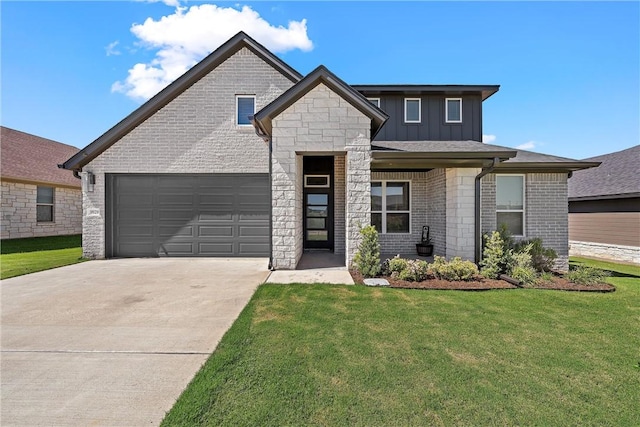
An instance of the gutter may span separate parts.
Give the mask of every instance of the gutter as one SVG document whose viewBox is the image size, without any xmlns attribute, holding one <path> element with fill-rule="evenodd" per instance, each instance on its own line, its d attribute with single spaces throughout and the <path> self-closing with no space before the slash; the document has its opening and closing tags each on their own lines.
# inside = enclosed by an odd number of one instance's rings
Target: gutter
<svg viewBox="0 0 640 427">
<path fill-rule="evenodd" d="M 492 164 L 488 167 L 483 168 L 481 172 L 475 177 L 475 193 L 474 216 L 474 223 L 475 227 L 474 232 L 474 253 L 475 263 L 478 264 L 482 258 L 482 254 L 481 249 L 482 245 L 481 226 L 480 220 L 481 214 L 481 184 L 480 180 L 489 173 L 493 172 L 496 166 L 501 161 L 497 156 L 492 160 Z"/>
<path fill-rule="evenodd" d="M 272 139 L 262 128 L 252 115 L 250 119 L 254 127 L 256 135 L 263 139 L 264 142 L 268 144 L 269 158 L 269 173 L 268 171 L 269 179 L 269 220 L 269 255 L 268 268 L 270 271 L 274 271 L 273 262 L 273 199 L 272 176 Z"/>
</svg>

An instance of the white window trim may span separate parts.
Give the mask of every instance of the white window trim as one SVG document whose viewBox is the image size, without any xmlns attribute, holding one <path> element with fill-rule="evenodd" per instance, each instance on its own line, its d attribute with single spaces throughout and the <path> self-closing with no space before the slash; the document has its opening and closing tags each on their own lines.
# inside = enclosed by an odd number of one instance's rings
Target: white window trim
<svg viewBox="0 0 640 427">
<path fill-rule="evenodd" d="M 421 98 L 404 98 L 404 122 L 407 123 L 421 123 Z M 408 120 L 407 117 L 407 102 L 409 101 L 418 101 L 418 120 Z"/>
<path fill-rule="evenodd" d="M 235 100 L 235 120 L 236 126 L 241 127 L 248 127 L 252 126 L 251 123 L 246 124 L 242 124 L 238 123 L 238 109 L 239 99 L 242 98 L 253 98 L 254 104 L 254 115 L 256 111 L 256 97 L 255 95 L 245 94 L 247 95 L 239 94 L 241 95 L 236 95 Z"/>
<path fill-rule="evenodd" d="M 56 188 L 44 185 L 40 186 L 36 186 L 36 224 L 50 224 L 55 222 L 55 210 L 56 192 Z M 52 188 L 52 195 L 53 199 L 52 203 L 41 203 L 37 201 L 37 190 L 39 187 L 46 188 Z M 37 221 L 37 206 L 50 206 L 52 211 L 51 221 Z"/>
<path fill-rule="evenodd" d="M 463 102 L 462 98 L 445 98 L 445 122 L 448 123 L 462 123 Z M 460 109 L 460 119 L 458 120 L 450 120 L 449 117 L 449 101 L 459 101 Z"/>
<path fill-rule="evenodd" d="M 367 98 L 367 100 L 373 103 L 373 101 L 377 102 L 377 107 L 380 108 L 381 102 L 380 104 L 381 100 L 380 98 Z"/>
<path fill-rule="evenodd" d="M 497 220 L 497 213 L 500 212 L 507 212 L 505 213 L 514 212 L 522 212 L 522 228 L 523 234 L 519 235 L 513 234 L 512 237 L 526 237 L 527 234 L 526 231 L 526 175 L 524 174 L 496 174 L 496 199 L 498 192 L 497 185 L 498 187 L 497 178 L 500 176 L 518 176 L 522 177 L 522 192 L 523 198 L 522 209 L 498 209 L 496 200 L 496 222 Z M 499 224 L 496 223 L 496 226 L 499 227 Z"/>
<path fill-rule="evenodd" d="M 410 235 L 412 232 L 412 214 L 411 210 L 412 202 L 412 181 L 408 179 L 396 179 L 394 180 L 372 180 L 371 183 L 378 182 L 382 184 L 382 211 L 377 211 L 371 210 L 371 214 L 376 213 L 380 213 L 382 217 L 381 234 L 400 235 Z M 386 206 L 386 183 L 400 182 L 409 184 L 409 195 L 408 193 L 409 209 L 406 211 L 387 211 Z M 386 213 L 408 213 L 409 217 L 409 228 L 408 232 L 386 232 Z"/>
<path fill-rule="evenodd" d="M 304 187 L 307 188 L 330 188 L 330 175 L 304 175 Z M 318 177 L 323 177 L 327 179 L 327 184 L 325 185 L 318 185 L 308 184 L 307 178 L 320 178 Z"/>
</svg>

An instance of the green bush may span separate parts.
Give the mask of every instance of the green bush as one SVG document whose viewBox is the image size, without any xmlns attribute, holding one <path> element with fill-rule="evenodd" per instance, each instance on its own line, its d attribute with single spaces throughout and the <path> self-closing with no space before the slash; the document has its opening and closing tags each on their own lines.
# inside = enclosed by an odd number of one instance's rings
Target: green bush
<svg viewBox="0 0 640 427">
<path fill-rule="evenodd" d="M 492 279 L 497 279 L 504 269 L 503 262 L 504 264 L 504 250 L 502 237 L 498 231 L 493 231 L 490 235 L 486 233 L 484 237 L 485 245 L 483 253 L 483 258 L 479 263 L 481 268 L 480 271 L 483 276 Z"/>
<path fill-rule="evenodd" d="M 362 239 L 357 252 L 354 258 L 354 264 L 357 270 L 365 277 L 376 277 L 379 273 L 381 268 L 380 263 L 380 247 L 378 239 L 378 234 L 374 226 L 365 226 L 360 229 Z"/>
<path fill-rule="evenodd" d="M 508 275 L 526 285 L 533 283 L 537 277 L 537 273 L 532 264 L 532 258 L 530 252 L 533 244 L 528 244 L 519 251 L 514 253 L 511 258 L 511 263 L 507 272 Z"/>
<path fill-rule="evenodd" d="M 565 278 L 572 282 L 577 284 L 590 285 L 596 284 L 605 283 L 605 279 L 610 276 L 609 272 L 596 268 L 583 266 L 579 266 L 574 269 L 566 273 Z"/>
<path fill-rule="evenodd" d="M 454 257 L 452 260 L 448 261 L 444 258 L 436 255 L 433 262 L 429 267 L 433 274 L 440 279 L 456 281 L 465 280 L 470 280 L 479 273 L 477 266 L 473 262 L 464 260 L 459 257 Z"/>
<path fill-rule="evenodd" d="M 529 252 L 531 256 L 531 262 L 534 269 L 538 272 L 548 272 L 552 271 L 557 255 L 556 250 L 549 248 L 545 248 L 541 238 L 535 238 L 530 240 L 524 240 L 519 242 L 514 245 L 514 251 L 519 252 L 528 245 L 531 245 Z"/>
<path fill-rule="evenodd" d="M 414 282 L 426 280 L 428 276 L 429 265 L 426 261 L 420 260 L 407 260 L 397 256 L 393 258 L 385 261 L 387 274 L 394 278 Z"/>
</svg>

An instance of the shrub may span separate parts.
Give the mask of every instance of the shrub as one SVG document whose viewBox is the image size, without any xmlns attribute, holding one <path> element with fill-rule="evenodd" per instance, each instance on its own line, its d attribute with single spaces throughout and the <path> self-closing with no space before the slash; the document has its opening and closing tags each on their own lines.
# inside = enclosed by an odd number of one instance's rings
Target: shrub
<svg viewBox="0 0 640 427">
<path fill-rule="evenodd" d="M 579 266 L 565 274 L 565 278 L 572 282 L 577 284 L 590 285 L 604 283 L 606 278 L 610 276 L 609 272 L 601 270 L 597 268 L 583 266 Z"/>
<path fill-rule="evenodd" d="M 452 260 L 448 261 L 443 257 L 435 256 L 434 261 L 429 267 L 435 276 L 440 279 L 456 281 L 465 280 L 469 280 L 479 273 L 476 265 L 470 261 L 463 260 L 459 257 L 454 257 Z"/>
<path fill-rule="evenodd" d="M 354 264 L 357 270 L 365 277 L 374 277 L 378 275 L 380 271 L 380 247 L 378 239 L 378 234 L 374 226 L 365 226 L 360 229 L 360 232 L 362 239 L 357 252 L 354 258 Z"/>
<path fill-rule="evenodd" d="M 547 272 L 552 271 L 557 255 L 556 250 L 549 248 L 545 248 L 542 243 L 542 239 L 538 238 L 533 238 L 535 239 L 521 241 L 515 244 L 514 249 L 516 251 L 520 251 L 528 245 L 531 245 L 529 252 L 531 256 L 531 262 L 534 269 L 539 272 Z"/>
<path fill-rule="evenodd" d="M 407 264 L 407 268 L 398 274 L 398 279 L 405 280 L 413 282 L 417 282 L 422 281 L 427 279 L 429 269 L 429 265 L 426 261 L 420 260 L 409 260 Z"/>
<path fill-rule="evenodd" d="M 511 257 L 510 264 L 508 267 L 507 274 L 514 279 L 519 281 L 524 284 L 530 284 L 536 281 L 537 275 L 536 271 L 532 265 L 531 249 L 533 245 L 532 244 L 528 244 L 519 251 L 514 253 Z"/>
<path fill-rule="evenodd" d="M 536 281 L 539 283 L 548 283 L 553 281 L 554 277 L 553 273 L 549 272 L 543 272 L 541 273 L 540 273 Z"/>
<path fill-rule="evenodd" d="M 479 263 L 481 267 L 480 271 L 483 276 L 488 278 L 495 279 L 503 272 L 504 252 L 503 243 L 504 243 L 498 231 L 493 231 L 490 235 L 484 234 L 485 247 L 483 253 L 483 258 Z"/>
<path fill-rule="evenodd" d="M 386 261 L 387 265 L 388 273 L 391 277 L 412 282 L 426 280 L 428 275 L 429 266 L 426 261 L 418 260 L 407 260 L 397 256 Z"/>
</svg>

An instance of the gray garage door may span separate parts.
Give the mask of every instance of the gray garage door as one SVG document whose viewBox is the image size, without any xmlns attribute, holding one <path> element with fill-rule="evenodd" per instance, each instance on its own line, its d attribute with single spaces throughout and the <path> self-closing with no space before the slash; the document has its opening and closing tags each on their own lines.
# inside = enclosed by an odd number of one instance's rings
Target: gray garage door
<svg viewBox="0 0 640 427">
<path fill-rule="evenodd" d="M 107 174 L 107 256 L 116 257 L 194 256 L 227 257 L 238 256 L 243 257 L 268 256 L 269 242 L 269 207 L 268 174 L 179 175 L 175 174 L 154 175 L 142 174 Z"/>
</svg>

